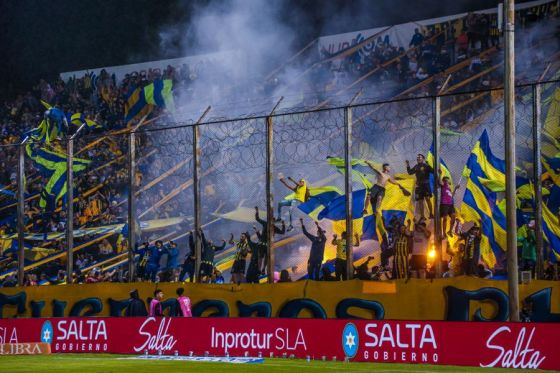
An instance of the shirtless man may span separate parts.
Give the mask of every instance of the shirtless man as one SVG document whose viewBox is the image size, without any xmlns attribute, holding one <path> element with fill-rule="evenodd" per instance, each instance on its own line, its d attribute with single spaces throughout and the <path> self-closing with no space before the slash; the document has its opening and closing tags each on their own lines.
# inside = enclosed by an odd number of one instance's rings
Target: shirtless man
<svg viewBox="0 0 560 373">
<path fill-rule="evenodd" d="M 363 213 L 365 214 L 369 205 L 372 205 L 373 213 L 376 214 L 379 207 L 384 196 L 387 183 L 390 183 L 398 186 L 405 195 L 408 193 L 390 174 L 391 169 L 389 163 L 383 163 L 381 171 L 375 168 L 372 162 L 366 161 L 367 165 L 376 173 L 377 177 L 376 183 L 372 187 L 368 192 L 368 196 Z"/>
</svg>

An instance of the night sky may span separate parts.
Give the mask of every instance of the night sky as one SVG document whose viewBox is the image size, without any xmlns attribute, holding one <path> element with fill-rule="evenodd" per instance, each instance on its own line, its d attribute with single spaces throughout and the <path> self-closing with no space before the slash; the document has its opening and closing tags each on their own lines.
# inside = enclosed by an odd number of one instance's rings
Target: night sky
<svg viewBox="0 0 560 373">
<path fill-rule="evenodd" d="M 89 68 L 139 62 L 167 58 L 181 57 L 160 50 L 158 31 L 165 27 L 188 23 L 194 7 L 204 6 L 210 0 L 179 1 L 175 0 L 0 0 L 0 92 L 0 97 L 6 98 L 28 89 L 42 77 L 51 78 L 61 72 Z M 493 7 L 499 4 L 497 0 L 293 0 L 241 0 L 246 1 L 280 1 L 284 4 L 282 17 L 290 27 L 297 28 L 300 36 L 293 48 L 303 47 L 317 36 L 389 25 Z M 332 22 L 335 14 L 355 16 L 353 23 Z M 302 14 L 298 19 L 292 14 Z"/>
</svg>

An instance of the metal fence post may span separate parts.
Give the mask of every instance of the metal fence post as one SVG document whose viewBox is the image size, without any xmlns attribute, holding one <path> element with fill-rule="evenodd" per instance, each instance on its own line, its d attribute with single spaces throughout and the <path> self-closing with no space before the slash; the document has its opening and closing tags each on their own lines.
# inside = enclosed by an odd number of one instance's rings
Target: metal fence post
<svg viewBox="0 0 560 373">
<path fill-rule="evenodd" d="M 352 156 L 351 152 L 352 144 L 352 110 L 349 106 L 344 109 L 344 155 L 345 181 L 344 179 L 346 202 L 345 208 L 346 216 L 346 255 L 347 279 L 353 279 L 353 246 L 354 242 L 353 227 L 353 211 L 352 207 L 353 202 L 352 197 Z"/>
<path fill-rule="evenodd" d="M 516 136 L 515 121 L 515 53 L 514 48 L 515 14 L 515 0 L 506 0 L 504 6 L 505 23 L 504 32 L 505 47 L 504 50 L 505 67 L 504 86 L 504 100 L 505 124 L 504 135 L 505 139 L 506 187 L 507 266 L 508 276 L 509 312 L 510 321 L 519 321 L 519 297 L 518 274 L 517 241 L 516 196 L 516 163 L 515 140 Z"/>
<path fill-rule="evenodd" d="M 135 133 L 130 130 L 128 138 L 128 182 L 129 186 L 128 205 L 128 281 L 133 282 L 135 277 L 134 276 L 135 269 L 134 260 L 134 252 L 136 244 L 136 238 L 135 234 L 136 222 L 135 195 L 136 191 L 135 184 L 135 170 L 136 164 L 135 153 Z"/>
<path fill-rule="evenodd" d="M 73 239 L 73 201 L 74 197 L 73 190 L 74 185 L 73 178 L 73 169 L 74 147 L 74 140 L 78 135 L 86 126 L 84 122 L 72 136 L 68 136 L 67 149 L 67 176 L 66 180 L 67 184 L 66 200 L 67 222 L 66 227 L 67 255 L 67 267 L 66 280 L 67 284 L 72 283 L 73 279 L 72 275 L 73 271 L 73 248 L 74 244 Z"/>
<path fill-rule="evenodd" d="M 441 233 L 441 218 L 439 209 L 440 201 L 440 188 L 439 181 L 440 159 L 440 139 L 441 117 L 441 98 L 437 96 L 433 98 L 433 118 L 432 122 L 433 140 L 433 150 L 434 190 L 433 198 L 434 204 L 433 208 L 434 216 L 434 240 L 436 256 L 435 263 L 437 268 L 435 268 L 437 277 L 441 277 L 442 267 L 442 235 L 446 234 L 445 232 Z"/>
<path fill-rule="evenodd" d="M 18 166 L 17 205 L 17 225 L 18 247 L 18 274 L 17 276 L 18 286 L 24 286 L 24 275 L 25 265 L 24 261 L 25 257 L 24 246 L 24 236 L 25 224 L 24 220 L 25 198 L 25 145 L 27 138 L 19 145 L 18 152 Z"/>
<path fill-rule="evenodd" d="M 267 267 L 268 283 L 274 283 L 274 269 L 273 240 L 274 229 L 273 224 L 274 220 L 274 212 L 272 188 L 273 162 L 273 120 L 270 114 L 266 119 L 266 196 L 267 218 L 267 225 L 266 229 L 267 233 Z"/>
<path fill-rule="evenodd" d="M 200 133 L 198 123 L 197 123 L 192 126 L 193 150 L 193 187 L 194 209 L 194 230 L 195 258 L 195 271 L 194 276 L 195 282 L 200 282 L 200 271 L 202 251 L 202 243 L 198 233 L 201 227 L 201 219 L 200 186 L 199 174 L 200 166 L 200 150 L 199 141 Z"/>
<path fill-rule="evenodd" d="M 67 220 L 66 229 L 67 258 L 66 275 L 66 283 L 69 284 L 73 282 L 73 276 L 72 278 L 73 268 L 73 204 L 73 153 L 74 153 L 73 149 L 74 135 L 68 138 L 67 147 L 67 173 L 66 212 Z"/>
<path fill-rule="evenodd" d="M 535 232 L 537 251 L 536 273 L 538 279 L 543 279 L 544 275 L 544 265 L 543 261 L 544 257 L 543 248 L 542 211 L 542 187 L 541 176 L 542 172 L 541 155 L 541 87 L 538 83 L 532 86 L 533 100 L 533 108 L 532 112 L 533 116 L 533 165 L 534 171 L 533 175 L 535 202 Z"/>
</svg>

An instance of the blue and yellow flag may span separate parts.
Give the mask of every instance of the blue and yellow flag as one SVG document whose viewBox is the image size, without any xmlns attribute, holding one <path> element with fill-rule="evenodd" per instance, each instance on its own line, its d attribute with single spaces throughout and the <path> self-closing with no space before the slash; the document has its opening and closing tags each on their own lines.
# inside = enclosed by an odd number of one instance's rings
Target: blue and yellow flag
<svg viewBox="0 0 560 373">
<path fill-rule="evenodd" d="M 450 171 L 442 157 L 440 155 L 440 168 L 442 172 L 442 177 L 449 177 L 449 185 L 452 191 L 453 189 L 453 179 Z M 433 143 L 426 157 L 426 163 L 435 170 L 434 158 L 433 151 Z M 430 185 L 432 192 L 435 190 L 434 185 L 435 177 L 434 179 L 434 174 L 430 174 Z"/>
<path fill-rule="evenodd" d="M 379 207 L 379 213 L 375 216 L 372 205 L 366 203 L 367 191 L 374 184 L 367 178 L 376 178 L 377 176 L 364 159 L 356 159 L 351 160 L 352 176 L 363 184 L 366 189 L 355 191 L 352 195 L 353 206 L 352 211 L 353 231 L 358 233 L 362 240 L 371 239 L 381 241 L 386 233 L 385 227 L 393 216 L 404 220 L 409 219 L 413 220 L 413 207 L 411 193 L 414 187 L 414 180 L 410 178 L 399 180 L 399 184 L 410 193 L 405 196 L 400 187 L 391 183 L 387 183 L 385 195 Z M 317 215 L 319 219 L 325 218 L 333 221 L 333 232 L 339 234 L 346 229 L 346 214 L 345 209 L 346 197 L 342 195 L 335 199 Z M 344 159 L 337 157 L 327 157 L 327 163 L 335 167 L 341 174 L 345 174 L 345 164 Z M 379 172 L 382 172 L 382 163 L 370 162 Z"/>
<path fill-rule="evenodd" d="M 547 192 L 546 199 L 546 204 L 548 209 L 554 214 L 558 214 L 560 211 L 560 186 L 554 184 L 548 192 L 546 189 L 543 189 L 543 195 L 545 195 L 545 191 Z"/>
<path fill-rule="evenodd" d="M 173 85 L 172 80 L 167 79 L 163 80 L 159 79 L 144 87 L 140 87 L 135 89 L 127 96 L 125 106 L 125 121 L 127 124 L 134 120 L 137 120 L 150 113 L 155 106 L 166 109 L 173 114 L 175 108 L 172 90 Z"/>
<path fill-rule="evenodd" d="M 333 200 L 343 194 L 337 187 L 331 186 L 324 186 L 322 187 L 312 187 L 308 188 L 309 194 L 309 199 L 305 202 L 300 204 L 297 208 L 309 216 L 317 222 L 319 213 Z"/>
<path fill-rule="evenodd" d="M 364 159 L 358 159 L 352 158 L 351 163 L 352 177 L 360 181 L 367 189 L 371 188 L 374 184 L 367 178 L 373 178 L 374 180 L 377 176 L 373 170 L 369 166 Z M 345 163 L 343 158 L 337 157 L 333 157 L 327 156 L 327 164 L 334 166 L 343 176 L 345 173 Z M 378 171 L 382 172 L 382 164 L 377 162 L 370 162 Z"/>
<path fill-rule="evenodd" d="M 62 133 L 66 131 L 68 124 L 66 117 L 66 115 L 62 109 L 52 106 L 48 103 L 42 100 L 40 101 L 46 109 L 44 117 L 39 124 L 38 127 L 30 131 L 33 139 L 48 144 Z"/>
<path fill-rule="evenodd" d="M 463 220 L 477 223 L 481 228 L 482 237 L 481 244 L 481 258 L 492 269 L 498 261 L 504 260 L 506 246 L 506 221 L 505 216 L 498 206 L 497 193 L 488 188 L 481 180 L 489 180 L 505 185 L 505 162 L 495 157 L 491 151 L 487 132 L 485 130 L 474 147 L 467 161 L 463 174 L 467 181 L 463 202 L 460 210 Z"/>
<path fill-rule="evenodd" d="M 541 158 L 541 163 L 545 172 L 543 176 L 548 177 L 552 180 L 555 185 L 560 186 L 560 157 L 552 157 L 550 158 L 543 155 Z"/>
<path fill-rule="evenodd" d="M 39 205 L 43 208 L 53 209 L 57 202 L 66 195 L 67 187 L 67 155 L 55 152 L 42 148 L 32 149 L 30 143 L 26 147 L 27 155 L 33 160 L 35 165 L 43 177 L 49 178 L 49 180 L 41 192 Z M 83 172 L 91 162 L 83 159 L 74 158 L 73 165 L 73 173 L 77 176 Z M 48 200 L 54 200 L 52 204 L 48 204 Z"/>
<path fill-rule="evenodd" d="M 549 157 L 560 157 L 560 104 L 560 88 L 556 88 L 555 90 L 547 99 L 543 100 L 543 105 L 550 104 L 548 108 L 542 131 L 544 136 L 543 140 L 542 149 L 544 154 Z"/>
<path fill-rule="evenodd" d="M 371 205 L 368 209 L 364 215 L 364 213 L 367 189 L 361 189 L 352 193 L 352 212 L 353 232 L 358 234 L 362 240 L 373 239 L 377 239 L 375 215 L 373 215 Z M 341 195 L 330 202 L 318 215 L 318 219 L 327 219 L 332 221 L 333 232 L 339 235 L 346 230 L 346 195 Z"/>
<path fill-rule="evenodd" d="M 77 127 L 79 127 L 84 124 L 86 124 L 89 129 L 103 128 L 103 126 L 93 120 L 89 119 L 82 113 L 76 113 L 69 115 L 69 122 L 73 125 Z"/>
<path fill-rule="evenodd" d="M 411 194 L 405 196 L 398 185 L 387 183 L 385 195 L 379 207 L 379 213 L 374 216 L 371 204 L 369 204 L 365 212 L 367 190 L 364 189 L 352 192 L 352 209 L 353 231 L 361 236 L 361 240 L 366 240 L 371 239 L 381 241 L 385 235 L 385 227 L 393 217 L 400 219 L 404 222 L 408 219 L 413 220 L 414 214 L 412 199 Z M 333 232 L 340 235 L 342 231 L 346 231 L 346 212 L 345 208 L 346 204 L 346 197 L 342 195 L 333 200 L 319 213 L 318 218 L 331 220 L 333 224 Z M 398 180 L 401 186 L 410 192 L 414 187 L 414 179 L 406 179 L 404 180 Z"/>
<path fill-rule="evenodd" d="M 551 259 L 555 264 L 560 258 L 560 223 L 558 215 L 554 215 L 547 206 L 543 204 L 543 221 L 542 221 L 544 237 L 548 243 L 551 250 Z"/>
</svg>

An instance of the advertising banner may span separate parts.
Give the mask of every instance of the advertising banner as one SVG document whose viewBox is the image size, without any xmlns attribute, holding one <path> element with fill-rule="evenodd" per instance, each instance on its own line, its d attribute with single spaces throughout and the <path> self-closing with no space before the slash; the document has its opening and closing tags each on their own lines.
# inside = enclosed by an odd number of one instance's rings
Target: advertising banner
<svg viewBox="0 0 560 373">
<path fill-rule="evenodd" d="M 325 36 L 318 38 L 318 48 L 320 53 L 325 52 L 329 55 L 335 54 L 362 42 L 368 38 L 374 35 L 382 40 L 388 35 L 391 45 L 395 47 L 402 47 L 408 49 L 415 27 L 421 30 L 428 29 L 441 30 L 444 23 L 454 27 L 457 33 L 462 30 L 462 19 L 469 15 L 466 13 L 462 13 L 441 17 L 422 20 L 385 27 L 381 27 L 364 30 Z M 515 8 L 517 11 L 546 4 L 552 4 L 555 0 L 539 0 L 516 4 Z M 369 55 L 375 48 L 377 40 L 373 40 L 359 49 L 360 55 L 365 56 Z M 497 13 L 497 7 L 475 11 L 479 14 L 493 14 Z"/>
<path fill-rule="evenodd" d="M 188 355 L 275 357 L 290 356 L 301 358 L 379 362 L 389 362 L 531 369 L 560 369 L 560 355 L 554 342 L 560 332 L 560 324 L 522 323 L 493 323 L 348 320 L 333 320 L 262 318 L 132 318 L 70 318 L 0 319 L 0 344 L 32 343 L 37 342 L 49 343 L 53 353 L 98 353 Z"/>
<path fill-rule="evenodd" d="M 435 320 L 458 321 L 486 321 L 503 322 L 509 319 L 509 298 L 507 294 L 507 282 L 461 276 L 456 278 L 428 280 L 417 279 L 388 281 L 300 281 L 288 283 L 264 284 L 226 284 L 160 283 L 156 286 L 164 291 L 164 314 L 173 316 L 175 309 L 175 295 L 177 288 L 182 287 L 193 303 L 193 316 L 292 318 L 344 319 L 355 318 L 385 320 Z M 135 288 L 146 307 L 153 296 L 156 284 L 144 283 L 115 283 L 79 284 L 59 286 L 35 286 L 7 288 L 0 288 L 0 318 L 106 316 L 122 316 L 130 298 L 129 292 Z M 520 284 L 520 302 L 531 306 L 531 322 L 560 322 L 560 281 L 533 281 L 528 284 Z"/>
</svg>

